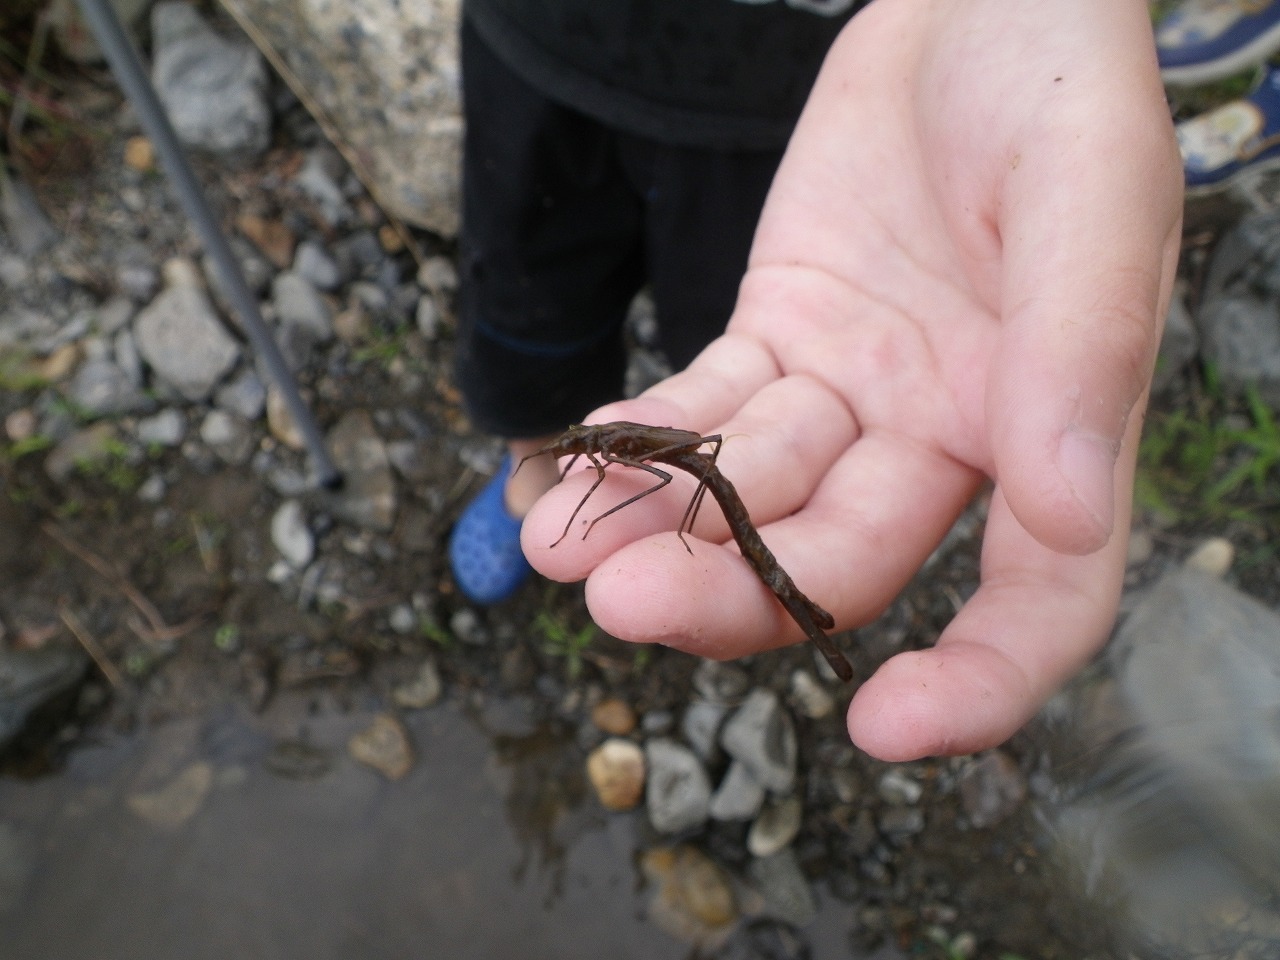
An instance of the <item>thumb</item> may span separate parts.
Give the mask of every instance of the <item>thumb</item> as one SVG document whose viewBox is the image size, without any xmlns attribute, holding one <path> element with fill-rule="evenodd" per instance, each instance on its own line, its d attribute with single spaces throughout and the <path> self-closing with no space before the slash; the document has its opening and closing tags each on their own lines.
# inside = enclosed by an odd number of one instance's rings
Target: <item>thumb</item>
<svg viewBox="0 0 1280 960">
<path fill-rule="evenodd" d="M 1037 180 L 1040 190 L 1022 187 L 1033 179 L 1012 172 L 1005 185 L 1001 339 L 988 374 L 986 414 L 997 482 L 1016 519 L 1042 544 L 1058 552 L 1082 554 L 1101 548 L 1112 534 L 1120 498 L 1132 493 L 1115 487 L 1117 461 L 1136 458 L 1136 430 L 1125 443 L 1127 423 L 1145 401 L 1177 262 L 1181 232 L 1182 180 L 1176 149 L 1155 129 L 1144 139 L 1128 130 L 1126 143 L 1084 144 L 1085 151 L 1124 148 L 1118 163 L 1092 165 L 1097 174 L 1081 176 L 1080 158 L 1071 151 L 1037 157 L 1047 168 Z M 1073 184 L 1071 196 L 1044 184 Z"/>
</svg>

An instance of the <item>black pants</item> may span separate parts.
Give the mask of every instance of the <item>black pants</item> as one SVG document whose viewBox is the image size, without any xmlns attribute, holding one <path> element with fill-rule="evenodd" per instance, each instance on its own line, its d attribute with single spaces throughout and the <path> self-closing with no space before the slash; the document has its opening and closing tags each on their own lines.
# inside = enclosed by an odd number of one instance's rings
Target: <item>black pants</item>
<svg viewBox="0 0 1280 960">
<path fill-rule="evenodd" d="M 623 321 L 634 294 L 648 282 L 655 302 L 662 350 L 678 369 L 723 331 L 734 304 L 758 217 L 782 151 L 717 151 L 664 144 L 617 131 L 545 97 L 514 75 L 488 48 L 463 18 L 462 53 L 465 124 L 457 378 L 474 425 L 505 438 L 533 437 L 562 430 L 595 407 L 620 397 L 625 367 Z"/>
</svg>

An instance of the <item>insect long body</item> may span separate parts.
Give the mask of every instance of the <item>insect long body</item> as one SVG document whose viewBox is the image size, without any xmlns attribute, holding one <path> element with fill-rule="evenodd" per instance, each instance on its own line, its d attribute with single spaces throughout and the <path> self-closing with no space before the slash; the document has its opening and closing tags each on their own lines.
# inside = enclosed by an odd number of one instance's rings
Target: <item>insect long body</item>
<svg viewBox="0 0 1280 960">
<path fill-rule="evenodd" d="M 597 473 L 596 480 L 574 510 L 555 546 L 565 537 L 583 506 L 603 481 L 607 464 L 616 463 L 644 470 L 656 478 L 657 483 L 600 514 L 588 526 L 584 539 L 597 521 L 670 484 L 673 475 L 653 465 L 657 461 L 687 471 L 699 481 L 676 533 L 692 554 L 683 532 L 690 531 L 705 495 L 709 490 L 719 506 L 744 559 L 823 655 L 837 675 L 846 682 L 852 678 L 852 667 L 822 630 L 834 628 L 833 616 L 801 593 L 761 538 L 732 483 L 719 470 L 715 463 L 723 440 L 719 435 L 703 436 L 691 431 L 620 421 L 597 425 L 574 425 L 534 455 L 571 456 L 566 471 L 579 456 L 586 457 Z M 704 446 L 711 446 L 711 453 L 701 452 Z"/>
</svg>

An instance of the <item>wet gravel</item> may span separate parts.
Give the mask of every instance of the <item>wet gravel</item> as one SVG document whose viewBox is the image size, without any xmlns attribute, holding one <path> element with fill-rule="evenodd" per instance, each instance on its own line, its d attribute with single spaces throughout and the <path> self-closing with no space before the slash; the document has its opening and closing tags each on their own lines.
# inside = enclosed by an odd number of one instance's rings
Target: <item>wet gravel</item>
<svg viewBox="0 0 1280 960">
<path fill-rule="evenodd" d="M 295 428 L 223 304 L 200 250 L 132 118 L 100 74 L 68 81 L 78 120 L 71 132 L 37 134 L 26 173 L 33 194 L 9 206 L 0 240 L 0 405 L 5 435 L 0 470 L 0 625 L 7 650 L 83 649 L 94 662 L 72 696 L 31 724 L 3 762 L 7 776 L 55 775 L 68 751 L 103 730 L 145 729 L 173 719 L 206 716 L 230 703 L 260 712 L 281 695 L 306 697 L 317 714 L 375 707 L 385 719 L 365 732 L 358 757 L 394 779 L 418 761 L 396 717 L 452 697 L 530 764 L 514 802 L 533 834 L 561 808 L 601 803 L 588 780 L 588 757 L 610 739 L 639 746 L 649 780 L 631 793 L 647 806 L 651 828 L 637 870 L 675 912 L 651 920 L 710 957 L 803 957 L 815 896 L 846 911 L 849 949 L 857 956 L 1078 958 L 1111 956 L 1109 924 L 1075 897 L 1072 874 L 1058 870 L 1038 807 L 1057 798 L 1051 723 L 1038 722 L 998 750 L 971 757 L 892 765 L 867 759 L 848 743 L 842 712 L 852 689 L 836 682 L 805 646 L 725 666 L 614 641 L 591 626 L 579 587 L 536 581 L 500 608 L 474 609 L 453 588 L 442 551 L 452 519 L 499 462 L 496 442 L 471 431 L 449 378 L 455 273 L 448 241 L 419 232 L 415 258 L 296 104 L 278 101 L 273 146 L 255 159 L 232 166 L 197 154 L 196 168 L 348 482 L 339 493 L 318 489 Z M 982 511 L 979 502 L 883 619 L 842 644 L 855 654 L 856 683 L 895 651 L 929 644 L 976 586 Z M 326 769 L 312 752 L 282 739 L 267 762 L 280 775 L 307 779 Z M 643 383 L 662 363 L 646 351 L 643 309 L 633 323 L 639 352 L 633 382 Z M 1156 557 L 1184 546 L 1164 539 Z"/>
</svg>

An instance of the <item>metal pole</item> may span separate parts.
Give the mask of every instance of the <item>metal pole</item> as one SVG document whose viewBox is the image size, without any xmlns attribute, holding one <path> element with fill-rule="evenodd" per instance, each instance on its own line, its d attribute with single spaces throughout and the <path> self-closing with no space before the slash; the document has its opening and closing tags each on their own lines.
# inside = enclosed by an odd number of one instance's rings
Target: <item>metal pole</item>
<svg viewBox="0 0 1280 960">
<path fill-rule="evenodd" d="M 193 223 L 205 249 L 225 282 L 227 295 L 253 348 L 262 356 L 271 377 L 278 388 L 312 458 L 320 486 L 331 489 L 341 486 L 341 476 L 331 459 L 317 425 L 299 390 L 278 346 L 261 317 L 256 300 L 190 166 L 140 57 L 108 0 L 76 0 L 121 88 L 136 110 L 142 125 L 153 143 L 185 213 Z"/>
</svg>

